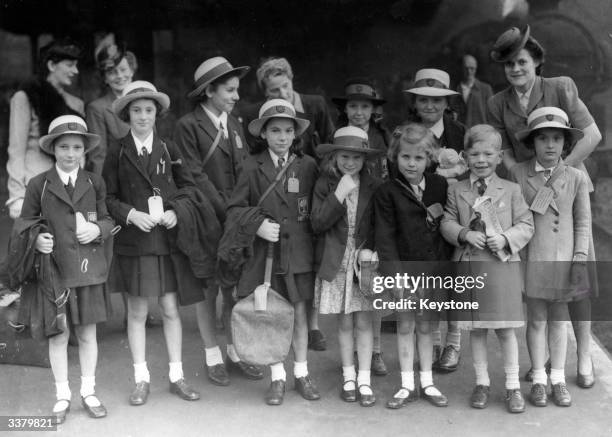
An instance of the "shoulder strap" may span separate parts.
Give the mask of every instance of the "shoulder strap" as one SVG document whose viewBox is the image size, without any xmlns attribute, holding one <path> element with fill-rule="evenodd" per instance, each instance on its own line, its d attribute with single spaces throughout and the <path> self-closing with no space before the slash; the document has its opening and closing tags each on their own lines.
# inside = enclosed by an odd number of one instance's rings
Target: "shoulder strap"
<svg viewBox="0 0 612 437">
<path fill-rule="evenodd" d="M 218 129 L 218 132 L 209 150 L 204 158 L 202 162 L 202 167 L 204 167 L 210 159 L 218 146 L 222 135 L 222 129 Z"/>
<path fill-rule="evenodd" d="M 565 164 L 562 164 L 557 166 L 545 184 L 546 187 L 551 187 L 553 184 L 561 175 L 565 170 L 566 166 Z"/>
<path fill-rule="evenodd" d="M 166 142 L 160 139 L 160 141 L 164 150 L 168 157 L 171 165 L 175 165 L 176 164 L 180 165 L 182 164 L 182 160 L 180 158 L 174 161 L 173 162 L 172 157 L 169 152 L 167 147 Z"/>
<path fill-rule="evenodd" d="M 296 158 L 296 154 L 292 154 L 289 158 L 287 162 L 281 169 L 278 173 L 274 180 L 268 187 L 262 195 L 259 200 L 257 206 L 260 206 L 266 198 L 278 183 Z"/>
</svg>

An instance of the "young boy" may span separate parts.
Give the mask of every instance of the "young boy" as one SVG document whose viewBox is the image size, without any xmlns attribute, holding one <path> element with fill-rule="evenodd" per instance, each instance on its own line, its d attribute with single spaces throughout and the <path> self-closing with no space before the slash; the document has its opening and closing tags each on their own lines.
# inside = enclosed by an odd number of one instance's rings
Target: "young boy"
<svg viewBox="0 0 612 437">
<path fill-rule="evenodd" d="M 460 323 L 463 328 L 471 330 L 471 345 L 477 384 L 470 399 L 473 408 L 485 408 L 488 403 L 490 381 L 488 371 L 486 341 L 488 329 L 494 329 L 501 345 L 504 365 L 507 409 L 512 413 L 524 412 L 524 402 L 519 383 L 518 347 L 514 329 L 524 325 L 521 298 L 523 280 L 519 263 L 519 252 L 528 242 L 534 233 L 533 218 L 517 184 L 499 178 L 495 173 L 496 168 L 501 162 L 501 135 L 490 125 L 475 125 L 466 134 L 464 148 L 470 173 L 469 178 L 458 182 L 449 187 L 445 215 L 440 226 L 444 238 L 456 247 L 452 260 L 470 262 L 468 266 L 460 264 L 458 268 L 472 276 L 483 276 L 485 285 L 482 290 L 474 292 L 472 300 L 478 302 L 480 308 L 467 312 Z M 474 209 L 475 201 L 489 201 L 500 226 L 493 226 L 486 216 L 478 216 Z M 488 222 L 489 226 L 482 225 Z"/>
</svg>

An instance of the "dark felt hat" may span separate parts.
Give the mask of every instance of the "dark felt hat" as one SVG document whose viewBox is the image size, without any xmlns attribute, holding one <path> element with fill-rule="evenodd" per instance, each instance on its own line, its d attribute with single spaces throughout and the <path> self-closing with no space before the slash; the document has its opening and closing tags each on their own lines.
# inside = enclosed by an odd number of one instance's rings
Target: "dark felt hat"
<svg viewBox="0 0 612 437">
<path fill-rule="evenodd" d="M 82 52 L 81 47 L 72 40 L 68 38 L 62 38 L 64 39 L 54 40 L 40 49 L 42 61 L 46 64 L 50 60 L 57 62 L 65 59 L 70 60 L 80 60 Z"/>
<path fill-rule="evenodd" d="M 348 100 L 370 100 L 374 106 L 378 106 L 387 102 L 381 98 L 379 94 L 370 80 L 365 78 L 351 78 L 345 84 L 345 95 L 331 98 L 334 103 L 340 106 L 344 106 Z"/>
<path fill-rule="evenodd" d="M 518 27 L 513 27 L 507 30 L 498 37 L 490 53 L 492 61 L 502 63 L 514 57 L 525 45 L 530 35 L 530 28 L 528 24 L 522 32 Z"/>
</svg>

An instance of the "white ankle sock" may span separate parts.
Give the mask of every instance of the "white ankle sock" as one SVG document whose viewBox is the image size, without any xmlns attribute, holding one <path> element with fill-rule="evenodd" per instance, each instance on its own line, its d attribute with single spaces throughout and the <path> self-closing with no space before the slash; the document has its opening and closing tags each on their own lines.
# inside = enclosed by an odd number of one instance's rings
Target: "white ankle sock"
<svg viewBox="0 0 612 437">
<path fill-rule="evenodd" d="M 178 381 L 183 378 L 183 373 L 182 362 L 170 362 L 169 365 L 169 380 L 173 383 Z"/>
<path fill-rule="evenodd" d="M 488 372 L 488 362 L 482 363 L 474 363 L 473 365 L 475 370 L 476 378 L 476 385 L 490 386 L 490 380 Z"/>
<path fill-rule="evenodd" d="M 295 378 L 306 377 L 308 374 L 307 361 L 303 361 L 305 362 L 294 362 L 294 376 Z"/>
<path fill-rule="evenodd" d="M 519 365 L 514 365 L 512 366 L 504 366 L 504 370 L 506 378 L 505 387 L 508 390 L 520 389 L 519 372 Z"/>
<path fill-rule="evenodd" d="M 223 364 L 223 359 L 221 351 L 218 345 L 211 348 L 205 348 L 206 365 L 210 367 L 220 364 Z"/>
<path fill-rule="evenodd" d="M 80 395 L 84 398 L 88 396 L 93 395 L 95 392 L 95 376 L 81 376 L 81 382 Z"/>
<path fill-rule="evenodd" d="M 402 370 L 401 375 L 402 387 L 412 391 L 415 389 L 414 378 L 414 371 L 410 371 L 404 372 Z"/>
<path fill-rule="evenodd" d="M 361 388 L 359 388 L 360 393 L 365 395 L 369 395 L 373 394 L 373 393 L 370 387 L 371 383 L 371 375 L 370 370 L 359 370 L 357 378 L 357 386 Z"/>
<path fill-rule="evenodd" d="M 240 361 L 240 359 L 237 353 L 233 344 L 227 344 L 226 351 L 227 352 L 227 356 L 231 361 L 235 363 Z"/>
<path fill-rule="evenodd" d="M 132 365 L 134 366 L 134 377 L 135 383 L 141 382 L 145 382 L 150 383 L 150 376 L 149 369 L 148 371 L 146 360 L 145 362 Z"/>
<path fill-rule="evenodd" d="M 284 368 L 284 364 L 281 362 L 282 363 L 278 363 L 270 365 L 271 375 L 271 381 L 275 381 L 279 380 L 286 381 L 286 372 Z"/>
<path fill-rule="evenodd" d="M 540 369 L 533 369 L 533 384 L 541 384 L 546 385 L 547 383 L 547 375 L 544 367 Z"/>
<path fill-rule="evenodd" d="M 553 385 L 561 383 L 565 383 L 565 378 L 564 369 L 555 369 L 551 368 L 550 378 L 551 382 Z"/>
<path fill-rule="evenodd" d="M 57 382 L 55 383 L 56 387 L 56 399 L 59 400 L 71 400 L 71 392 L 69 386 L 69 382 L 67 381 L 63 381 L 65 382 Z"/>
</svg>

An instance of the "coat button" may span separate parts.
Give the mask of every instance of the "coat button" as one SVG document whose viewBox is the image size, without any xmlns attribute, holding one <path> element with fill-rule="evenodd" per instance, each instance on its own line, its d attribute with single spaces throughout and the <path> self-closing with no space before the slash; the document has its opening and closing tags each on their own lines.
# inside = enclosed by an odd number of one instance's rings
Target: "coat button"
<svg viewBox="0 0 612 437">
<path fill-rule="evenodd" d="M 553 224 L 558 225 L 559 224 L 559 220 L 555 220 L 554 219 Z"/>
<path fill-rule="evenodd" d="M 554 233 L 558 232 L 558 228 L 553 228 L 553 232 L 556 232 Z"/>
<path fill-rule="evenodd" d="M 289 237 L 289 233 L 283 233 L 283 238 L 288 239 Z"/>
<path fill-rule="evenodd" d="M 284 224 L 287 223 L 287 219 L 285 216 L 282 220 L 283 225 Z"/>
</svg>

